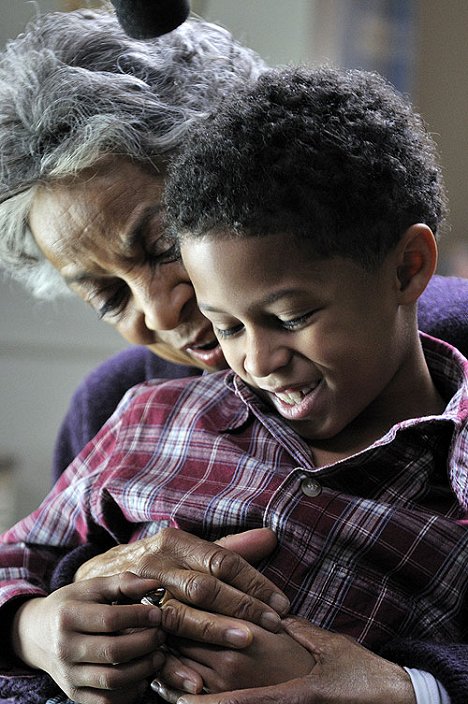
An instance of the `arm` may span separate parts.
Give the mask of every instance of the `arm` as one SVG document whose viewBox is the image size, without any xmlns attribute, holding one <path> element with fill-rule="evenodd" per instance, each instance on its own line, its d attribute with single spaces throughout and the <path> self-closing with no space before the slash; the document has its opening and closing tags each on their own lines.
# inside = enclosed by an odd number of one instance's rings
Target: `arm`
<svg viewBox="0 0 468 704">
<path fill-rule="evenodd" d="M 159 670 L 165 658 L 159 647 L 166 639 L 160 627 L 161 613 L 159 609 L 138 603 L 147 591 L 156 587 L 154 581 L 141 579 L 129 573 L 113 577 L 92 580 L 63 588 L 46 597 L 34 598 L 23 603 L 16 612 L 11 629 L 11 648 L 17 658 L 31 668 L 36 668 L 48 673 L 64 692 L 72 699 L 85 704 L 94 702 L 97 695 L 102 696 L 110 704 L 138 701 L 146 688 L 146 679 Z"/>
<path fill-rule="evenodd" d="M 271 704 L 308 704 L 329 702 L 336 704 L 415 704 L 415 697 L 409 676 L 402 668 L 362 647 L 347 637 L 325 631 L 297 618 L 288 618 L 283 622 L 286 633 L 308 652 L 313 663 L 306 675 L 291 678 L 282 683 L 271 683 L 256 688 L 234 689 L 220 693 L 200 695 L 182 695 L 178 700 L 179 704 L 263 704 L 267 701 Z"/>
<path fill-rule="evenodd" d="M 112 414 L 127 391 L 134 385 L 155 378 L 168 379 L 201 374 L 201 370 L 168 362 L 158 357 L 146 347 L 132 346 L 107 359 L 89 374 L 81 383 L 73 395 L 66 415 L 62 423 L 55 443 L 52 472 L 52 478 L 54 483 L 85 446 L 98 432 Z"/>
</svg>

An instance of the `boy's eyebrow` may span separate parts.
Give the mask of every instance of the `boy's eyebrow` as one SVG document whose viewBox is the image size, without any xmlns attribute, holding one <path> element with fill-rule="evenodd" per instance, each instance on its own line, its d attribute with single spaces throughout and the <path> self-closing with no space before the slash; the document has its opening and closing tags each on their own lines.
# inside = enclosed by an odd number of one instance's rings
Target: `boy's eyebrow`
<svg viewBox="0 0 468 704">
<path fill-rule="evenodd" d="M 260 301 L 257 301 L 255 305 L 270 305 L 276 302 L 281 299 L 286 297 L 303 293 L 303 290 L 298 288 L 286 288 L 273 292 Z M 201 311 L 204 311 L 218 313 L 224 313 L 225 311 L 210 305 L 202 301 L 198 301 L 197 305 Z"/>
</svg>

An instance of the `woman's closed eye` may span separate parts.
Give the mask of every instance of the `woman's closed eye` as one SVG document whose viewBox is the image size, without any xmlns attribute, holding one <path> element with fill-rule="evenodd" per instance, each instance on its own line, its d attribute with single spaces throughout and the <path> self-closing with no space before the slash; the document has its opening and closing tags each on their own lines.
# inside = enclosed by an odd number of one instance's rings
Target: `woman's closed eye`
<svg viewBox="0 0 468 704">
<path fill-rule="evenodd" d="M 152 252 L 151 248 L 147 248 L 145 253 L 146 257 L 146 260 L 151 267 L 155 267 L 162 264 L 172 263 L 180 260 L 180 251 L 177 243 L 173 242 L 165 250 L 161 251 L 161 247 L 159 244 Z"/>
<path fill-rule="evenodd" d="M 122 314 L 128 302 L 130 295 L 130 291 L 124 281 L 102 289 L 89 298 L 89 302 L 96 311 L 98 315 L 99 319 L 116 318 Z"/>
<path fill-rule="evenodd" d="M 143 238 L 145 259 L 151 266 L 156 266 L 160 264 L 171 263 L 180 260 L 180 248 L 176 238 L 173 234 L 165 230 L 161 232 L 161 227 L 158 222 L 158 226 L 154 228 L 157 234 L 153 239 L 149 233 Z"/>
</svg>

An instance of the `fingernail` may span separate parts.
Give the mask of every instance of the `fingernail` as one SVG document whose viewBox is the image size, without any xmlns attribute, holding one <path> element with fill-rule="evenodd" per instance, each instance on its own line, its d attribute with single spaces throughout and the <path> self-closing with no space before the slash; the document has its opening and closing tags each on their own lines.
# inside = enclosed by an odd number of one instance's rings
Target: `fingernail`
<svg viewBox="0 0 468 704">
<path fill-rule="evenodd" d="M 269 600 L 269 604 L 275 611 L 281 615 L 284 615 L 289 612 L 290 607 L 290 603 L 288 599 L 283 594 L 274 593 Z"/>
<path fill-rule="evenodd" d="M 197 685 L 192 681 L 187 679 L 182 681 L 182 689 L 188 693 L 197 694 L 198 690 Z"/>
<path fill-rule="evenodd" d="M 267 630 L 274 632 L 278 632 L 280 628 L 281 621 L 280 617 L 276 614 L 269 612 L 265 612 L 261 617 L 261 625 Z"/>
<path fill-rule="evenodd" d="M 161 622 L 161 613 L 159 609 L 152 609 L 148 612 L 147 617 L 150 624 L 159 625 Z"/>
<path fill-rule="evenodd" d="M 234 646 L 241 647 L 248 645 L 252 639 L 252 634 L 250 630 L 244 629 L 234 628 L 230 628 L 225 632 L 226 642 Z"/>
</svg>

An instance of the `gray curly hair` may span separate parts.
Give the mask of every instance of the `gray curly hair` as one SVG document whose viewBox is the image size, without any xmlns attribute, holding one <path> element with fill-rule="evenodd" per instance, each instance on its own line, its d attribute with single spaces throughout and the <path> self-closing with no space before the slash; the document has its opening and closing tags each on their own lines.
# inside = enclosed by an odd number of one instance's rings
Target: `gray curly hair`
<svg viewBox="0 0 468 704">
<path fill-rule="evenodd" d="M 255 53 L 236 42 L 226 30 L 201 20 L 190 19 L 173 32 L 151 41 L 139 41 L 128 37 L 120 27 L 114 15 L 108 11 L 79 10 L 67 13 L 52 13 L 38 17 L 27 26 L 25 32 L 8 44 L 0 59 L 0 265 L 39 298 L 55 298 L 68 293 L 68 289 L 58 273 L 40 251 L 28 226 L 28 217 L 37 186 L 75 176 L 110 154 L 126 157 L 158 172 L 182 143 L 192 123 L 213 110 L 213 104 L 245 82 L 256 78 L 266 65 Z"/>
</svg>

